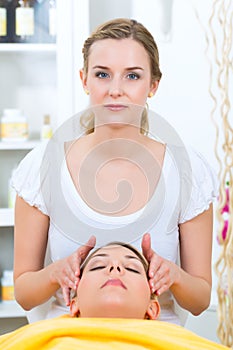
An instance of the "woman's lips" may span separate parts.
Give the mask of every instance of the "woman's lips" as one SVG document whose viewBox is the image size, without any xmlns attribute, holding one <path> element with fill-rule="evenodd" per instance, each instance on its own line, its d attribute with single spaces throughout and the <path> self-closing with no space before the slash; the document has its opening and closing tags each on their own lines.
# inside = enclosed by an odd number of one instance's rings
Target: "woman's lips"
<svg viewBox="0 0 233 350">
<path fill-rule="evenodd" d="M 125 289 L 127 289 L 125 285 L 124 285 L 120 279 L 110 279 L 106 281 L 101 287 L 101 289 L 105 287 L 106 286 L 117 286 L 121 287 Z"/>
<path fill-rule="evenodd" d="M 115 112 L 124 110 L 128 107 L 126 105 L 118 104 L 107 104 L 105 105 L 104 106 L 104 107 L 112 111 L 117 111 Z"/>
</svg>

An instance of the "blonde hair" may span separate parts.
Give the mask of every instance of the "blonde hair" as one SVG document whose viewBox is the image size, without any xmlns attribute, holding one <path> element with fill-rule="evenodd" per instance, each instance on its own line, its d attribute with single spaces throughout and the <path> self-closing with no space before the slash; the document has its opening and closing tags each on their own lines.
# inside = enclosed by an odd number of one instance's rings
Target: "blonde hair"
<svg viewBox="0 0 233 350">
<path fill-rule="evenodd" d="M 153 37 L 151 33 L 140 23 L 135 20 L 131 19 L 122 18 L 118 18 L 106 22 L 100 25 L 91 35 L 84 43 L 83 50 L 82 49 L 84 66 L 83 67 L 84 75 L 87 75 L 88 71 L 88 61 L 90 53 L 91 46 L 96 42 L 100 40 L 109 39 L 114 39 L 119 40 L 124 39 L 131 38 L 136 41 L 143 46 L 147 53 L 150 61 L 151 81 L 152 82 L 161 80 L 162 74 L 159 65 L 159 54 L 157 46 Z M 90 113 L 89 116 L 82 116 L 80 122 L 82 127 L 86 130 L 86 134 L 91 134 L 94 130 L 94 123 L 93 114 Z M 141 133 L 148 135 L 149 126 L 147 112 L 146 108 L 145 108 L 142 115 L 141 124 Z"/>
</svg>

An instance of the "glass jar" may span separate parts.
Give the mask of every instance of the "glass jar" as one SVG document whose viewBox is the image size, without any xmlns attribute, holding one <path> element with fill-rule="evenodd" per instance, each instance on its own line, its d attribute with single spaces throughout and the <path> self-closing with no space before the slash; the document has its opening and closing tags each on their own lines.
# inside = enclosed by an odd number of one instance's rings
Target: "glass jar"
<svg viewBox="0 0 233 350">
<path fill-rule="evenodd" d="M 28 127 L 27 118 L 21 114 L 21 111 L 17 109 L 6 109 L 3 111 L 3 115 L 1 119 L 1 140 L 10 142 L 25 141 L 28 139 Z"/>
</svg>

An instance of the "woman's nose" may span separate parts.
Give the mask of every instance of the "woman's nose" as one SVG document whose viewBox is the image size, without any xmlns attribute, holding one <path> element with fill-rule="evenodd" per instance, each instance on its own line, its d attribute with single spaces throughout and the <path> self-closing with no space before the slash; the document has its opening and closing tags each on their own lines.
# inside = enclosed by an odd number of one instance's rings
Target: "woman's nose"
<svg viewBox="0 0 233 350">
<path fill-rule="evenodd" d="M 109 95 L 114 98 L 121 97 L 123 95 L 123 91 L 121 81 L 120 83 L 119 79 L 113 79 L 111 83 L 109 89 Z"/>
</svg>

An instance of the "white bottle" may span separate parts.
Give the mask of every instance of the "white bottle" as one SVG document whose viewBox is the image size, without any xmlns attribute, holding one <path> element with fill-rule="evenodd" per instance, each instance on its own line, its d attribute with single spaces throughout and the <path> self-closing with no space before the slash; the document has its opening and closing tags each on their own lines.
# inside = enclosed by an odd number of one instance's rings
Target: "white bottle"
<svg viewBox="0 0 233 350">
<path fill-rule="evenodd" d="M 28 138 L 28 127 L 27 118 L 21 114 L 21 111 L 17 109 L 5 109 L 3 112 L 3 116 L 1 119 L 1 137 L 2 141 L 14 142 L 21 141 L 26 141 Z"/>
<path fill-rule="evenodd" d="M 57 14 L 56 8 L 56 4 L 55 0 L 50 0 L 49 2 L 50 6 L 49 11 L 49 34 L 52 36 L 56 36 L 57 32 L 57 23 L 56 12 Z"/>
<path fill-rule="evenodd" d="M 46 140 L 51 138 L 53 133 L 52 130 L 50 118 L 50 115 L 45 115 L 43 120 L 43 124 L 41 130 L 41 140 Z"/>
<path fill-rule="evenodd" d="M 2 301 L 9 301 L 14 300 L 14 288 L 13 275 L 13 271 L 11 270 L 4 270 L 3 273 L 3 275 L 1 279 L 1 286 L 2 290 L 1 291 L 2 297 Z"/>
<path fill-rule="evenodd" d="M 11 182 L 13 176 L 16 170 L 16 166 L 15 166 L 12 171 L 10 179 L 8 181 L 8 207 L 10 208 L 14 208 L 15 206 L 16 196 L 16 192 L 14 188 L 12 187 Z"/>
<path fill-rule="evenodd" d="M 19 7 L 16 7 L 15 13 L 16 25 L 16 35 L 24 37 L 30 36 L 34 35 L 34 8 L 30 6 L 30 1 L 26 0 L 19 0 Z"/>
<path fill-rule="evenodd" d="M 6 36 L 7 34 L 7 13 L 6 8 L 0 7 L 0 36 Z"/>
</svg>

